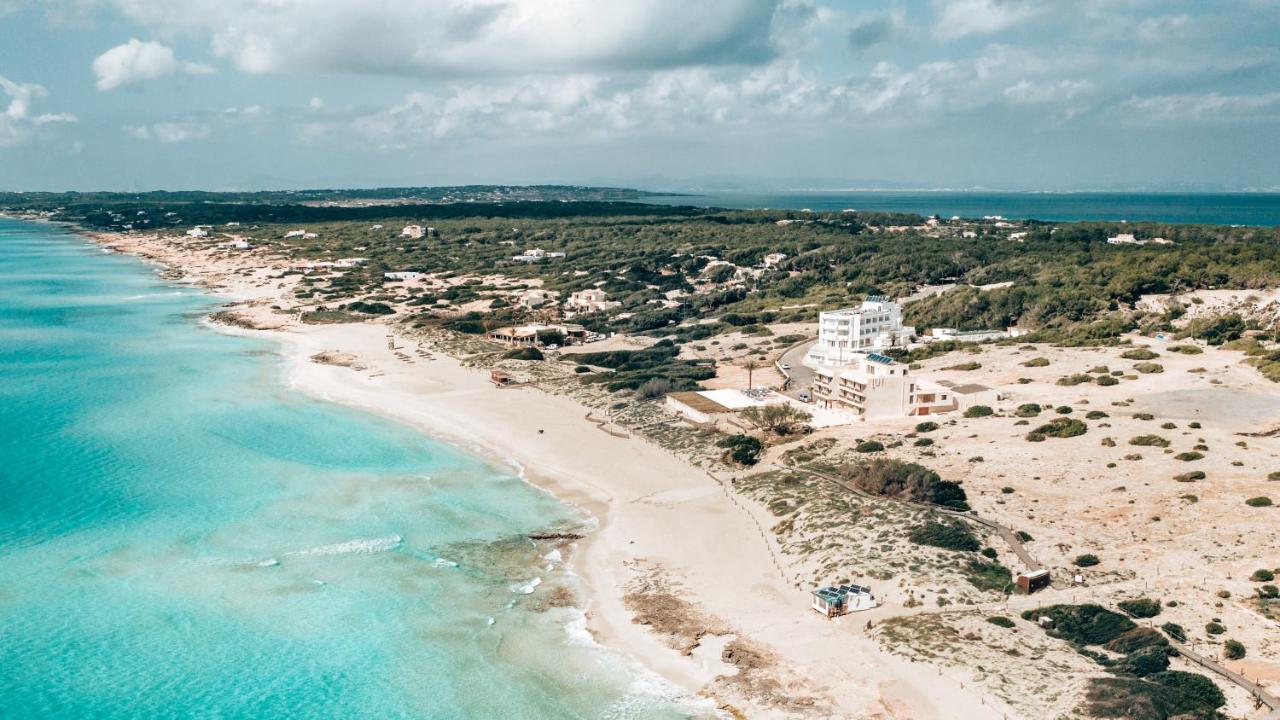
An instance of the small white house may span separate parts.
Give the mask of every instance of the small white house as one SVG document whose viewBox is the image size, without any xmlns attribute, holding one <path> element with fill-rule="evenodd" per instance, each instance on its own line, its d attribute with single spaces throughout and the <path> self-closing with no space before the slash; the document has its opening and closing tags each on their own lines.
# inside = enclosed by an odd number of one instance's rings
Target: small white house
<svg viewBox="0 0 1280 720">
<path fill-rule="evenodd" d="M 193 238 L 203 238 L 208 237 L 209 234 L 207 230 L 200 226 L 196 226 L 186 232 L 186 236 Z"/>
<path fill-rule="evenodd" d="M 424 276 L 425 273 L 413 271 L 395 271 L 384 273 L 384 278 L 389 280 L 406 281 L 416 281 L 420 279 Z"/>
<path fill-rule="evenodd" d="M 812 608 L 828 618 L 837 617 L 852 612 L 874 609 L 880 604 L 873 594 L 869 586 L 847 585 L 829 586 L 812 591 Z"/>
<path fill-rule="evenodd" d="M 307 236 L 308 232 L 304 229 L 297 229 L 286 232 L 284 236 L 286 239 L 293 238 L 299 238 Z"/>
<path fill-rule="evenodd" d="M 254 247 L 252 243 L 247 240 L 241 239 L 230 242 L 228 245 L 230 248 L 238 250 L 248 250 Z"/>
<path fill-rule="evenodd" d="M 401 236 L 404 237 L 408 237 L 414 239 L 419 239 L 423 237 L 425 232 L 423 227 L 418 225 L 407 225 L 402 229 Z"/>
</svg>

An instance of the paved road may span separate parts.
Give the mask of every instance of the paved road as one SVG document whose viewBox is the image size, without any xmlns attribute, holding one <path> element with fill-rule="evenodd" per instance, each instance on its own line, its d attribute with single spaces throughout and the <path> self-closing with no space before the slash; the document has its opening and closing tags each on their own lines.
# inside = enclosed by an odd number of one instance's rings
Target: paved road
<svg viewBox="0 0 1280 720">
<path fill-rule="evenodd" d="M 784 394 L 796 398 L 801 391 L 810 391 L 814 375 L 813 369 L 803 365 L 802 361 L 809 349 L 817 340 L 813 340 L 796 346 L 785 352 L 782 356 L 780 362 L 784 364 L 789 364 L 792 369 L 785 371 L 792 380 Z"/>
</svg>

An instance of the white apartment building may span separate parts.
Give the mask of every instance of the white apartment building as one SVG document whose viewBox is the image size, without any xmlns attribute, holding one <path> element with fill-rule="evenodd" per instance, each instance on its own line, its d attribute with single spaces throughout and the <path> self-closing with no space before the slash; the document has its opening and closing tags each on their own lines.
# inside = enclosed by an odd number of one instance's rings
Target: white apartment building
<svg viewBox="0 0 1280 720">
<path fill-rule="evenodd" d="M 915 333 L 915 328 L 902 326 L 901 306 L 885 297 L 871 295 L 858 307 L 821 312 L 819 316 L 819 339 L 809 351 L 808 362 L 816 366 L 843 366 L 858 362 L 861 354 L 905 345 Z"/>
<path fill-rule="evenodd" d="M 859 356 L 856 365 L 842 368 L 822 367 L 816 371 L 812 388 L 814 402 L 821 408 L 846 411 L 863 420 L 872 419 L 930 415 L 950 411 L 956 408 L 955 391 L 940 384 L 911 376 L 907 366 L 882 355 L 871 353 Z"/>
<path fill-rule="evenodd" d="M 423 227 L 418 225 L 407 225 L 402 229 L 401 236 L 404 237 L 408 237 L 414 239 L 419 239 L 423 237 L 425 232 Z"/>
</svg>

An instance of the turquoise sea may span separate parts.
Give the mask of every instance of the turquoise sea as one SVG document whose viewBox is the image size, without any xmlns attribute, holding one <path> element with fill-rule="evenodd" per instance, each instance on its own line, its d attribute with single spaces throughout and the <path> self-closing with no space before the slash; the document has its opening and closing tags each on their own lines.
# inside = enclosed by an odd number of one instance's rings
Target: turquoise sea
<svg viewBox="0 0 1280 720">
<path fill-rule="evenodd" d="M 653 197 L 643 200 L 660 204 L 707 206 L 737 209 L 768 208 L 832 212 L 848 209 L 976 218 L 992 215 L 1021 220 L 1068 221 L 1149 221 L 1184 224 L 1280 226 L 1280 193 L 1187 193 L 1079 192 L 1063 193 L 959 191 L 812 191 L 724 192 Z"/>
<path fill-rule="evenodd" d="M 521 481 L 513 470 L 476 458 L 388 421 L 302 396 L 284 385 L 277 349 L 266 341 L 225 335 L 199 322 L 216 301 L 190 288 L 167 283 L 134 258 L 108 254 L 59 227 L 0 219 L 0 718 L 660 718 L 689 716 L 700 709 L 622 656 L 595 646 L 582 628 L 582 613 L 562 601 L 577 585 L 555 546 L 526 539 L 532 531 L 579 526 L 585 518 Z"/>
</svg>

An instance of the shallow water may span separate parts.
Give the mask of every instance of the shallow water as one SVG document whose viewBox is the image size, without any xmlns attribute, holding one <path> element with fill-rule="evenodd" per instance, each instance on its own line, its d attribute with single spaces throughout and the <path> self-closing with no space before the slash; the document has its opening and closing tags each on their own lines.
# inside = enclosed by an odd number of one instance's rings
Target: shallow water
<svg viewBox="0 0 1280 720">
<path fill-rule="evenodd" d="M 524 539 L 529 531 L 580 524 L 584 519 L 503 469 L 380 418 L 307 398 L 284 386 L 275 346 L 257 339 L 223 335 L 198 323 L 213 299 L 163 281 L 135 259 L 105 253 L 54 226 L 0 219 L 0 665 L 0 718 L 218 717 L 223 718 L 541 718 L 684 717 L 704 709 L 619 655 L 594 646 L 582 628 L 582 613 L 562 602 L 577 586 L 554 550 Z"/>
</svg>

